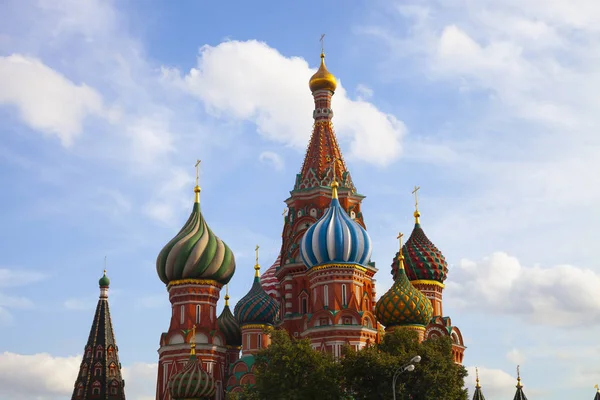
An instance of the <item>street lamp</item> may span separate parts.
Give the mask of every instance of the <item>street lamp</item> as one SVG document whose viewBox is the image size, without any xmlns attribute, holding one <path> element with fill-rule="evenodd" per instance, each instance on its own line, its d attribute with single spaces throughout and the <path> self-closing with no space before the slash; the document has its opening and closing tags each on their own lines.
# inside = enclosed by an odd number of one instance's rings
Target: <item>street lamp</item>
<svg viewBox="0 0 600 400">
<path fill-rule="evenodd" d="M 393 399 L 396 400 L 396 384 L 398 376 L 405 371 L 409 371 L 410 372 L 414 371 L 415 368 L 414 363 L 418 363 L 421 361 L 421 357 L 418 355 L 416 355 L 407 363 L 398 368 L 395 372 L 393 376 Z"/>
</svg>

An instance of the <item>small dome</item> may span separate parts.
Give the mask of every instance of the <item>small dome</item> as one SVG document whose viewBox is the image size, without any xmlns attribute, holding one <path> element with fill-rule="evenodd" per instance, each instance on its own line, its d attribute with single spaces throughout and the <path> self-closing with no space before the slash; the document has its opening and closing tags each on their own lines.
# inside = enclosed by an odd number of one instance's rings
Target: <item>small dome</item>
<svg viewBox="0 0 600 400">
<path fill-rule="evenodd" d="M 261 284 L 259 273 L 259 268 L 258 263 L 255 267 L 256 273 L 253 284 L 249 292 L 236 304 L 234 309 L 235 317 L 241 327 L 247 324 L 263 324 L 272 325 L 279 311 L 279 303 L 266 293 Z"/>
<path fill-rule="evenodd" d="M 364 228 L 350 218 L 346 212 L 341 206 L 337 197 L 337 182 L 334 182 L 332 199 L 329 208 L 319 220 L 308 228 L 301 240 L 300 253 L 303 262 L 309 268 L 325 264 L 356 264 L 366 266 L 370 259 L 372 248 L 370 237 Z"/>
<path fill-rule="evenodd" d="M 200 210 L 199 195 L 200 188 L 196 186 L 195 190 L 197 195 L 192 212 L 185 225 L 180 231 L 160 252 L 157 259 L 157 272 L 161 280 L 166 284 L 174 280 L 193 279 L 214 280 L 222 284 L 228 283 L 235 271 L 235 260 L 231 249 L 210 230 Z"/>
<path fill-rule="evenodd" d="M 110 281 L 108 277 L 106 275 L 106 270 L 104 270 L 104 274 L 99 280 L 99 286 L 102 287 L 109 287 L 110 283 Z"/>
<path fill-rule="evenodd" d="M 228 303 L 229 297 L 227 294 L 225 297 L 225 306 L 217 321 L 219 329 L 225 337 L 226 343 L 229 346 L 241 346 L 242 342 L 242 336 L 239 324 L 238 323 L 231 311 Z"/>
<path fill-rule="evenodd" d="M 211 375 L 206 372 L 202 369 L 201 362 L 197 359 L 196 355 L 192 353 L 188 362 L 182 370 L 172 376 L 168 383 L 168 389 L 173 400 L 189 400 L 212 399 L 215 392 L 215 382 Z"/>
<path fill-rule="evenodd" d="M 443 283 L 447 277 L 448 270 L 447 263 L 444 256 L 434 244 L 428 239 L 423 230 L 418 219 L 421 214 L 416 210 L 415 215 L 417 221 L 413 230 L 409 238 L 403 247 L 402 250 L 405 261 L 406 274 L 410 281 L 423 280 L 435 281 L 439 283 Z M 396 257 L 392 265 L 392 275 L 394 275 L 398 267 L 398 261 Z"/>
<path fill-rule="evenodd" d="M 395 281 L 391 288 L 379 299 L 376 305 L 375 313 L 378 320 L 381 323 L 387 328 L 398 326 L 420 326 L 425 327 L 431 320 L 433 313 L 432 305 L 429 299 L 420 291 L 411 284 L 405 272 L 403 265 L 403 260 L 400 260 L 400 267 L 397 272 Z"/>
<path fill-rule="evenodd" d="M 325 89 L 330 91 L 335 92 L 337 85 L 336 79 L 334 75 L 329 72 L 326 67 L 324 61 L 325 57 L 324 53 L 321 53 L 321 63 L 319 68 L 317 72 L 310 78 L 309 83 L 309 87 L 312 92 Z"/>
</svg>

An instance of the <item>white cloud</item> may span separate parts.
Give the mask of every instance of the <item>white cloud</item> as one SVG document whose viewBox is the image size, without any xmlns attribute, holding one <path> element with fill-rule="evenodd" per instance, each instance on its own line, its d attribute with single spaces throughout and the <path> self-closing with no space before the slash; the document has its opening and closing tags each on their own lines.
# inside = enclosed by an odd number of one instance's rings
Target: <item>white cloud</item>
<svg viewBox="0 0 600 400">
<path fill-rule="evenodd" d="M 281 156 L 275 152 L 269 151 L 263 151 L 259 156 L 259 160 L 260 162 L 272 167 L 277 171 L 283 170 L 284 166 L 284 162 Z"/>
<path fill-rule="evenodd" d="M 356 91 L 358 96 L 362 101 L 362 99 L 367 100 L 373 97 L 374 92 L 371 88 L 363 84 L 359 84 L 358 86 L 357 84 Z"/>
<path fill-rule="evenodd" d="M 590 327 L 600 323 L 600 274 L 590 270 L 568 265 L 559 265 L 547 268 L 536 266 L 529 267 L 521 265 L 518 259 L 502 252 L 496 252 L 478 262 L 464 259 L 452 269 L 452 280 L 447 283 L 446 298 L 452 306 L 473 311 L 490 312 L 520 316 L 529 322 L 554 326 L 578 326 L 583 323 Z"/>
<path fill-rule="evenodd" d="M 488 398 L 492 399 L 511 398 L 515 392 L 516 378 L 504 371 L 499 369 L 493 369 L 482 367 L 478 367 L 480 382 L 484 395 Z M 472 366 L 466 367 L 469 376 L 465 379 L 465 385 L 472 394 L 476 383 L 476 367 Z"/>
<path fill-rule="evenodd" d="M 14 287 L 26 285 L 41 281 L 47 277 L 47 275 L 40 272 L 35 271 L 31 271 L 23 269 L 16 269 L 0 268 L 0 287 Z"/>
<path fill-rule="evenodd" d="M 45 353 L 40 353 L 32 355 L 24 355 L 7 352 L 0 354 L 0 398 L 7 400 L 20 400 L 25 398 L 35 400 L 56 400 L 70 396 L 73 391 L 73 387 L 81 361 L 81 355 L 66 357 L 58 357 Z M 135 363 L 127 367 L 123 367 L 123 376 L 126 381 L 126 397 L 136 400 L 153 398 L 156 386 L 157 364 Z M 31 382 L 37 382 L 33 386 Z"/>
<path fill-rule="evenodd" d="M 506 359 L 512 363 L 512 364 L 519 365 L 523 364 L 525 361 L 525 357 L 524 355 L 519 349 L 513 348 L 506 355 Z"/>
<path fill-rule="evenodd" d="M 286 57 L 264 43 L 252 40 L 247 42 L 229 41 L 214 47 L 206 45 L 201 48 L 197 66 L 183 77 L 178 70 L 163 68 L 164 79 L 201 99 L 209 112 L 218 117 L 251 121 L 255 123 L 260 134 L 267 139 L 304 150 L 311 131 L 311 112 L 314 107 L 307 82 L 316 69 L 310 68 L 305 60 L 298 57 Z M 388 164 L 401 154 L 401 140 L 406 131 L 404 124 L 392 115 L 381 112 L 374 105 L 363 100 L 350 100 L 340 81 L 332 105 L 335 113 L 334 124 L 339 138 L 350 142 L 350 157 L 381 165 Z"/>
<path fill-rule="evenodd" d="M 37 59 L 16 54 L 6 57 L 0 57 L 0 85 L 3 89 L 0 93 L 0 104 L 10 104 L 15 106 L 19 109 L 21 118 L 27 125 L 46 134 L 57 136 L 65 147 L 72 145 L 74 140 L 82 131 L 82 124 L 87 116 L 92 115 L 100 116 L 104 114 L 102 98 L 94 89 L 84 84 L 77 85 L 67 79 L 62 75 L 45 65 Z"/>
<path fill-rule="evenodd" d="M 72 298 L 64 301 L 63 305 L 66 309 L 71 310 L 79 311 L 88 310 L 93 310 L 98 302 L 91 299 L 84 299 Z"/>
</svg>

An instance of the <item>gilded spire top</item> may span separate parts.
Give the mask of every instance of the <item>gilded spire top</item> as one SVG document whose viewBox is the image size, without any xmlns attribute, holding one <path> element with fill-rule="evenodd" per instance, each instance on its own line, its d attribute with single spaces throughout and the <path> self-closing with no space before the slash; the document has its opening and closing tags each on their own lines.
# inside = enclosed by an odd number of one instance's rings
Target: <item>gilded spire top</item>
<svg viewBox="0 0 600 400">
<path fill-rule="evenodd" d="M 597 391 L 597 393 L 600 393 L 600 387 L 597 383 L 594 387 Z"/>
<path fill-rule="evenodd" d="M 196 326 L 195 323 L 192 327 L 192 335 L 190 339 L 190 356 L 195 356 L 195 349 L 196 345 L 195 341 L 196 333 Z"/>
<path fill-rule="evenodd" d="M 399 232 L 397 238 L 399 241 L 399 252 L 398 256 L 399 264 L 399 269 L 404 269 L 404 257 L 402 249 L 403 247 L 403 241 L 402 239 L 404 235 L 403 233 Z"/>
<path fill-rule="evenodd" d="M 520 365 L 517 365 L 517 388 L 521 388 L 522 387 L 520 375 Z"/>
<path fill-rule="evenodd" d="M 255 249 L 256 255 L 256 262 L 254 267 L 255 271 L 255 277 L 259 277 L 260 276 L 259 253 L 259 245 L 256 245 Z"/>
<path fill-rule="evenodd" d="M 226 293 L 224 298 L 225 300 L 225 306 L 229 306 L 229 302 L 230 296 L 228 294 L 228 284 L 226 284 Z"/>
<path fill-rule="evenodd" d="M 476 388 L 481 388 L 480 383 L 478 369 L 476 366 Z"/>
<path fill-rule="evenodd" d="M 325 34 L 322 34 L 320 39 L 321 43 L 321 62 L 320 66 L 318 70 L 311 78 L 309 82 L 309 87 L 312 93 L 319 90 L 328 90 L 334 92 L 337 86 L 336 77 L 328 71 L 325 65 L 324 58 L 325 60 L 324 47 L 324 40 Z"/>
<path fill-rule="evenodd" d="M 415 210 L 414 215 L 415 219 L 415 223 L 418 224 L 420 223 L 420 213 L 418 209 L 418 190 L 420 190 L 420 188 L 419 186 L 415 186 L 413 192 L 412 190 L 412 194 L 414 194 L 415 198 Z"/>
<path fill-rule="evenodd" d="M 199 171 L 201 160 L 197 160 L 196 165 L 195 163 L 196 173 L 196 184 L 194 188 L 195 196 L 195 203 L 199 203 L 199 198 L 201 189 L 199 186 Z"/>
</svg>

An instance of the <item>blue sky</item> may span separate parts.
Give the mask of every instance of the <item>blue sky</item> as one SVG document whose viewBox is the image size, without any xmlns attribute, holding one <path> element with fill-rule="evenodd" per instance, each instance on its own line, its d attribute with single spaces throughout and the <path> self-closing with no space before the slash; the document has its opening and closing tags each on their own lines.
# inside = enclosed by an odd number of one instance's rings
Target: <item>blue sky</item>
<svg viewBox="0 0 600 400">
<path fill-rule="evenodd" d="M 107 255 L 111 309 L 130 399 L 153 399 L 159 336 L 168 327 L 170 311 L 166 290 L 156 275 L 154 262 L 160 249 L 178 232 L 192 208 L 195 159 L 201 159 L 202 210 L 210 226 L 235 252 L 238 268 L 230 287 L 233 302 L 245 294 L 252 282 L 254 245 L 261 245 L 261 263 L 266 270 L 279 250 L 284 202 L 299 170 L 312 123 L 312 99 L 306 82 L 319 63 L 319 34 L 326 33 L 327 66 L 341 82 L 333 99 L 334 125 L 357 190 L 367 196 L 362 209 L 374 246 L 379 296 L 392 285 L 389 267 L 397 246 L 397 231 L 410 232 L 413 224 L 412 186 L 419 185 L 422 223 L 428 236 L 444 253 L 450 265 L 443 310 L 462 331 L 467 345 L 465 364 L 471 372 L 478 365 L 487 399 L 503 399 L 513 394 L 518 362 L 529 398 L 592 398 L 594 384 L 599 382 L 600 274 L 596 252 L 600 214 L 598 113 L 600 6 L 591 0 L 519 1 L 428 0 L 395 2 L 304 2 L 300 4 L 177 1 L 4 1 L 0 6 L 0 182 L 2 186 L 0 240 L 0 394 L 9 400 L 23 398 L 32 379 L 38 382 L 36 399 L 63 398 L 71 392 L 98 296 L 97 284 Z"/>
</svg>

